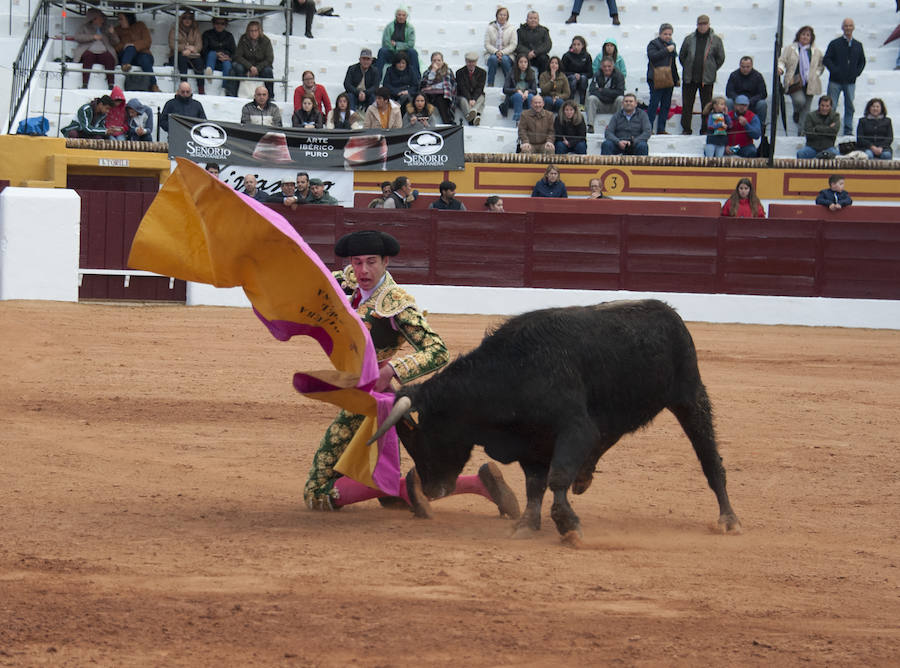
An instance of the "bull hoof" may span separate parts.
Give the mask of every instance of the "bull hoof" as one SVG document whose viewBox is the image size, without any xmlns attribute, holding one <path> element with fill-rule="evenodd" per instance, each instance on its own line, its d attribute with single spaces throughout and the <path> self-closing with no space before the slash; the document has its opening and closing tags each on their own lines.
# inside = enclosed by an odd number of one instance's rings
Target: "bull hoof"
<svg viewBox="0 0 900 668">
<path fill-rule="evenodd" d="M 410 507 L 415 517 L 425 519 L 431 519 L 433 515 L 428 497 L 424 493 L 421 486 L 421 481 L 414 467 L 408 473 L 405 480 L 407 493 L 409 498 Z"/>
<path fill-rule="evenodd" d="M 738 518 L 733 514 L 719 516 L 717 527 L 717 532 L 724 534 L 738 535 L 742 534 L 742 526 Z"/>
<path fill-rule="evenodd" d="M 518 524 L 515 528 L 510 537 L 517 540 L 531 539 L 538 534 L 538 530 L 528 525 L 522 524 Z"/>
<path fill-rule="evenodd" d="M 576 549 L 584 548 L 583 537 L 580 529 L 569 531 L 561 536 L 561 542 L 564 546 Z"/>
<path fill-rule="evenodd" d="M 480 467 L 478 471 L 478 477 L 489 493 L 491 498 L 497 506 L 501 517 L 506 516 L 512 519 L 518 519 L 520 515 L 520 507 L 515 495 L 511 489 L 506 483 L 498 466 L 493 462 L 488 462 Z"/>
</svg>

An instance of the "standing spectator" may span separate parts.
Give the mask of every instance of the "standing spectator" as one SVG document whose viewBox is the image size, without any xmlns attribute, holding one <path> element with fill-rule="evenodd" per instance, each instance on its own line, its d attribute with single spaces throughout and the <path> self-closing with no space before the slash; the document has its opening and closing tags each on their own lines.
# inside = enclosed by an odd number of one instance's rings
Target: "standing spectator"
<svg viewBox="0 0 900 668">
<path fill-rule="evenodd" d="M 201 55 L 203 43 L 202 36 L 193 11 L 188 9 L 182 12 L 179 18 L 177 26 L 177 55 L 176 51 L 176 26 L 173 25 L 169 32 L 168 39 L 170 52 L 169 57 L 182 75 L 186 74 L 189 66 L 198 75 L 202 74 L 205 68 L 203 59 Z M 198 77 L 197 82 L 198 93 L 202 95 L 205 91 L 205 80 Z M 181 81 L 186 81 L 186 77 L 182 77 Z"/>
<path fill-rule="evenodd" d="M 299 107 L 295 110 L 291 120 L 292 127 L 312 129 L 321 129 L 324 124 L 323 114 L 315 106 L 316 102 L 312 95 L 307 94 L 302 99 Z"/>
<path fill-rule="evenodd" d="M 408 21 L 408 9 L 403 6 L 396 8 L 394 20 L 386 25 L 382 34 L 382 46 L 378 53 L 375 65 L 380 82 L 385 66 L 392 62 L 397 52 L 402 51 L 407 52 L 409 68 L 418 73 L 420 71 L 418 55 L 415 49 L 415 29 Z"/>
<path fill-rule="evenodd" d="M 418 93 L 413 96 L 412 101 L 407 104 L 403 120 L 403 127 L 410 127 L 422 129 L 427 128 L 433 128 L 440 123 L 440 119 L 436 115 L 435 107 L 427 102 L 425 95 L 422 93 Z"/>
<path fill-rule="evenodd" d="M 456 184 L 451 181 L 445 180 L 439 184 L 440 197 L 429 205 L 429 209 L 444 210 L 466 211 L 466 207 L 463 203 L 455 198 Z"/>
<path fill-rule="evenodd" d="M 668 118 L 674 86 L 679 85 L 679 80 L 676 61 L 676 45 L 672 38 L 673 34 L 673 26 L 667 22 L 660 25 L 658 36 L 647 45 L 648 62 L 647 75 L 647 80 L 650 92 L 648 115 L 652 127 L 654 119 L 657 119 L 657 134 L 668 134 L 665 129 Z M 655 71 L 665 76 L 667 67 L 669 71 L 669 75 L 654 79 Z"/>
<path fill-rule="evenodd" d="M 734 109 L 728 113 L 730 121 L 729 128 L 727 132 L 728 137 L 726 155 L 736 155 L 740 157 L 752 158 L 757 156 L 757 151 L 753 141 L 759 139 L 762 133 L 762 128 L 759 120 L 753 112 L 749 110 L 749 98 L 743 95 L 738 95 L 734 103 Z"/>
<path fill-rule="evenodd" d="M 588 131 L 594 133 L 594 122 L 597 113 L 614 114 L 622 108 L 625 84 L 623 75 L 615 68 L 611 58 L 604 58 L 598 71 L 592 79 L 586 104 Z"/>
<path fill-rule="evenodd" d="M 301 102 L 303 97 L 309 95 L 313 97 L 315 105 L 323 118 L 330 112 L 332 107 L 330 98 L 324 86 L 315 82 L 315 75 L 308 70 L 303 72 L 302 77 L 302 85 L 297 87 L 294 92 L 294 105 L 295 109 L 299 108 Z"/>
<path fill-rule="evenodd" d="M 572 97 L 567 77 L 560 70 L 560 59 L 556 56 L 552 56 L 549 61 L 547 71 L 541 73 L 539 79 L 539 84 L 544 102 L 547 109 L 552 113 L 556 113 L 561 107 L 564 101 Z"/>
<path fill-rule="evenodd" d="M 738 180 L 735 190 L 723 205 L 720 216 L 737 217 L 760 218 L 765 218 L 765 212 L 761 202 L 756 194 L 751 180 L 745 177 Z"/>
<path fill-rule="evenodd" d="M 379 86 L 379 71 L 373 67 L 372 51 L 368 47 L 360 50 L 359 62 L 348 67 L 343 84 L 352 110 L 362 109 L 363 111 L 374 102 L 375 89 Z"/>
<path fill-rule="evenodd" d="M 457 104 L 467 122 L 471 125 L 476 126 L 480 125 L 482 112 L 484 108 L 485 98 L 486 71 L 477 66 L 478 54 L 471 51 L 465 54 L 466 65 L 456 71 L 457 91 Z"/>
<path fill-rule="evenodd" d="M 527 14 L 526 21 L 517 29 L 517 44 L 515 52 L 517 57 L 521 55 L 526 55 L 531 66 L 536 68 L 538 75 L 547 70 L 549 63 L 549 52 L 552 47 L 552 41 L 548 29 L 539 23 L 540 19 L 538 12 L 531 9 Z"/>
<path fill-rule="evenodd" d="M 325 129 L 334 129 L 353 130 L 362 129 L 364 123 L 363 118 L 358 112 L 354 111 L 350 108 L 350 99 L 346 92 L 341 92 L 336 99 L 334 107 L 331 112 L 326 116 Z"/>
<path fill-rule="evenodd" d="M 739 95 L 746 95 L 749 100 L 749 107 L 760 119 L 761 125 L 765 126 L 767 115 L 767 86 L 761 73 L 754 69 L 752 56 L 745 56 L 740 59 L 739 68 L 730 74 L 726 87 L 727 110 L 732 110 L 735 98 Z"/>
<path fill-rule="evenodd" d="M 202 104 L 198 101 L 193 99 L 192 94 L 192 88 L 188 82 L 184 81 L 179 83 L 175 96 L 165 104 L 160 116 L 160 127 L 167 132 L 169 131 L 169 125 L 168 120 L 170 114 L 177 114 L 205 120 L 207 118 Z"/>
<path fill-rule="evenodd" d="M 549 164 L 546 169 L 544 175 L 535 185 L 532 192 L 531 197 L 552 198 L 568 198 L 565 184 L 560 179 L 560 173 L 558 168 L 554 164 Z"/>
<path fill-rule="evenodd" d="M 408 67 L 408 56 L 403 50 L 394 54 L 394 62 L 385 72 L 383 84 L 390 92 L 391 99 L 397 102 L 402 111 L 412 100 L 412 96 L 419 90 L 420 74 Z"/>
<path fill-rule="evenodd" d="M 59 131 L 67 138 L 101 139 L 106 137 L 108 131 L 104 121 L 109 111 L 115 103 L 113 99 L 106 94 L 79 107 L 72 121 Z"/>
<path fill-rule="evenodd" d="M 636 95 L 627 92 L 623 97 L 622 109 L 613 115 L 605 130 L 605 138 L 601 146 L 601 155 L 617 155 L 621 154 L 646 156 L 649 152 L 648 141 L 652 133 L 651 126 L 647 113 L 637 107 Z"/>
<path fill-rule="evenodd" d="M 298 203 L 303 204 L 307 202 L 312 195 L 311 186 L 311 180 L 307 172 L 299 172 L 296 174 L 295 191 L 295 196 L 297 197 Z"/>
<path fill-rule="evenodd" d="M 572 99 L 577 96 L 581 105 L 585 105 L 587 92 L 590 81 L 594 73 L 590 54 L 587 50 L 586 40 L 580 36 L 574 36 L 568 52 L 563 55 L 559 66 L 568 79 Z"/>
<path fill-rule="evenodd" d="M 136 141 L 151 141 L 153 129 L 153 111 L 150 107 L 143 104 L 136 98 L 132 98 L 126 103 L 127 125 L 128 123 L 126 138 L 127 140 Z"/>
<path fill-rule="evenodd" d="M 118 12 L 118 23 L 110 34 L 110 41 L 119 54 L 119 62 L 123 73 L 130 72 L 133 64 L 138 66 L 144 72 L 153 74 L 154 59 L 150 51 L 152 42 L 149 30 L 144 23 L 136 20 L 136 16 L 129 12 Z M 153 92 L 160 92 L 155 76 L 148 76 L 148 89 Z"/>
<path fill-rule="evenodd" d="M 815 201 L 817 205 L 825 206 L 832 211 L 836 211 L 851 205 L 852 199 L 849 193 L 844 190 L 844 177 L 838 174 L 834 174 L 829 177 L 829 188 L 820 191 Z"/>
<path fill-rule="evenodd" d="M 236 45 L 233 34 L 226 29 L 228 20 L 224 17 L 216 16 L 212 22 L 213 27 L 203 32 L 202 37 L 202 48 L 201 55 L 205 64 L 204 75 L 211 76 L 216 69 L 221 70 L 223 77 L 227 77 L 231 75 L 233 64 L 232 59 L 236 49 Z M 227 82 L 223 87 L 228 92 Z"/>
<path fill-rule="evenodd" d="M 423 73 L 420 83 L 420 91 L 425 94 L 426 100 L 437 108 L 443 123 L 448 124 L 454 124 L 454 114 L 453 107 L 456 96 L 457 84 L 453 73 L 444 61 L 442 53 L 436 51 L 431 54 L 431 66 Z"/>
<path fill-rule="evenodd" d="M 594 74 L 599 71 L 601 62 L 605 58 L 609 58 L 613 60 L 615 67 L 622 75 L 624 80 L 627 76 L 627 72 L 625 62 L 622 56 L 618 53 L 618 49 L 616 40 L 612 38 L 607 38 L 603 44 L 600 53 L 595 57 L 592 65 Z"/>
<path fill-rule="evenodd" d="M 852 123 L 854 112 L 855 82 L 865 68 L 866 60 L 862 43 L 852 38 L 855 27 L 853 19 L 844 18 L 841 28 L 844 35 L 831 41 L 828 45 L 822 62 L 829 72 L 828 95 L 832 100 L 836 109 L 839 97 L 843 94 L 844 102 L 844 113 L 842 135 L 852 135 Z"/>
<path fill-rule="evenodd" d="M 370 201 L 367 208 L 383 208 L 385 201 L 390 198 L 392 190 L 391 189 L 391 181 L 385 181 L 380 184 L 381 195 Z"/>
<path fill-rule="evenodd" d="M 798 125 L 798 134 L 802 135 L 806 117 L 809 112 L 813 97 L 822 93 L 820 77 L 824 70 L 822 51 L 814 46 L 815 34 L 811 26 L 803 26 L 796 33 L 794 42 L 784 47 L 778 62 L 778 74 L 784 76 L 783 85 L 785 91 L 792 101 L 794 122 Z"/>
<path fill-rule="evenodd" d="M 295 13 L 304 14 L 305 16 L 305 37 L 310 39 L 314 38 L 311 30 L 313 19 L 316 14 L 316 5 L 314 0 L 292 0 L 292 8 Z"/>
<path fill-rule="evenodd" d="M 701 109 L 711 101 L 717 70 L 725 63 L 725 53 L 723 43 L 710 27 L 708 15 L 698 16 L 696 30 L 686 37 L 679 52 L 679 60 L 682 66 L 683 81 L 682 86 L 682 115 L 681 122 L 683 135 L 691 135 L 692 118 L 694 101 L 699 90 Z M 701 134 L 705 133 L 707 120 L 704 115 L 701 122 Z"/>
<path fill-rule="evenodd" d="M 796 158 L 801 159 L 807 159 L 833 157 L 838 156 L 838 151 L 834 144 L 839 131 L 841 122 L 840 115 L 834 110 L 832 97 L 824 95 L 819 98 L 817 111 L 808 114 L 805 120 L 804 133 L 806 137 L 806 145 L 797 151 Z"/>
<path fill-rule="evenodd" d="M 620 21 L 618 15 L 616 0 L 606 0 L 610 17 L 612 21 L 612 25 L 616 26 L 620 25 Z M 565 24 L 572 24 L 577 22 L 577 18 L 581 11 L 584 0 L 574 0 L 573 6 L 570 17 L 566 20 Z"/>
<path fill-rule="evenodd" d="M 73 60 L 81 62 L 84 69 L 82 73 L 82 88 L 87 90 L 92 66 L 100 63 L 107 71 L 106 78 L 109 89 L 114 85 L 114 76 L 112 72 L 116 65 L 116 51 L 109 39 L 113 28 L 106 25 L 106 18 L 100 10 L 91 7 L 85 13 L 85 22 L 74 36 L 74 40 L 79 43 L 73 54 Z"/>
<path fill-rule="evenodd" d="M 305 204 L 316 205 L 328 205 L 335 206 L 339 204 L 338 200 L 325 190 L 323 181 L 319 178 L 313 177 L 309 182 L 310 194 Z"/>
<path fill-rule="evenodd" d="M 857 126 L 857 149 L 865 152 L 869 159 L 892 160 L 892 149 L 893 135 L 891 119 L 887 115 L 886 106 L 881 98 L 873 98 L 867 102 L 864 114 L 860 119 Z"/>
<path fill-rule="evenodd" d="M 491 212 L 504 212 L 503 201 L 501 197 L 493 195 L 486 198 L 484 205 L 487 210 Z"/>
<path fill-rule="evenodd" d="M 248 23 L 245 33 L 240 37 L 236 48 L 233 60 L 233 74 L 237 77 L 243 77 L 269 79 L 273 78 L 274 51 L 270 40 L 262 31 L 260 21 L 254 20 Z M 235 79 L 226 83 L 227 95 L 236 96 L 239 82 Z M 273 81 L 269 80 L 264 84 L 268 91 L 268 98 L 274 98 L 274 88 Z"/>
<path fill-rule="evenodd" d="M 240 124 L 245 125 L 249 124 L 276 127 L 283 127 L 280 108 L 269 99 L 269 93 L 267 88 L 261 85 L 257 87 L 254 93 L 254 99 L 246 104 L 242 108 Z"/>
<path fill-rule="evenodd" d="M 487 69 L 487 85 L 491 87 L 495 86 L 495 79 L 498 65 L 502 72 L 502 81 L 514 67 L 513 56 L 516 49 L 518 38 L 516 28 L 509 21 L 509 10 L 501 5 L 495 12 L 495 21 L 489 23 L 485 33 L 484 41 Z"/>
<path fill-rule="evenodd" d="M 527 153 L 538 152 L 551 154 L 555 153 L 554 132 L 555 115 L 544 108 L 544 101 L 542 97 L 536 96 L 532 99 L 530 108 L 522 113 L 518 126 L 518 134 L 521 153 Z"/>
<path fill-rule="evenodd" d="M 555 138 L 555 149 L 557 154 L 564 154 L 571 153 L 584 155 L 587 151 L 586 138 L 586 125 L 576 103 L 572 100 L 567 100 L 563 105 L 555 120 L 554 130 Z"/>
<path fill-rule="evenodd" d="M 505 99 L 499 106 L 501 114 L 505 117 L 511 105 L 513 109 L 513 120 L 518 123 L 523 109 L 528 109 L 537 93 L 536 82 L 537 78 L 533 70 L 529 65 L 528 57 L 524 54 L 517 57 L 516 66 L 507 76 L 503 88 Z"/>
<path fill-rule="evenodd" d="M 391 184 L 391 196 L 384 201 L 383 208 L 387 208 L 406 209 L 410 208 L 410 198 L 413 194 L 412 184 L 409 178 L 405 176 L 397 176 Z"/>
<path fill-rule="evenodd" d="M 217 179 L 219 178 L 220 172 L 220 166 L 216 163 L 210 163 L 205 164 L 204 168 L 206 172 L 207 172 Z"/>
<path fill-rule="evenodd" d="M 390 91 L 385 87 L 379 87 L 375 93 L 375 102 L 366 111 L 364 121 L 364 128 L 368 129 L 373 128 L 387 129 L 402 128 L 401 111 L 399 105 L 390 98 Z"/>
<path fill-rule="evenodd" d="M 703 111 L 708 118 L 707 125 L 707 137 L 704 152 L 704 157 L 724 157 L 728 143 L 728 132 L 733 126 L 726 99 L 721 96 L 715 96 Z"/>
<path fill-rule="evenodd" d="M 124 141 L 126 137 L 127 127 L 125 105 L 125 97 L 121 88 L 116 85 L 111 91 L 110 96 L 113 100 L 114 104 L 108 112 L 105 122 L 107 129 L 108 138 L 115 140 Z"/>
<path fill-rule="evenodd" d="M 244 176 L 243 185 L 243 193 L 259 202 L 266 202 L 268 199 L 268 195 L 263 191 L 258 188 L 258 183 L 256 175 L 252 174 L 248 174 Z"/>
</svg>

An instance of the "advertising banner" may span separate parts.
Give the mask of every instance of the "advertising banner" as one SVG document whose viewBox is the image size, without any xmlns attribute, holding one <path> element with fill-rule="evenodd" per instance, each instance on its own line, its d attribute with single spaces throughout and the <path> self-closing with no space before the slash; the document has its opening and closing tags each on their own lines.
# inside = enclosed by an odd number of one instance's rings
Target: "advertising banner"
<svg viewBox="0 0 900 668">
<path fill-rule="evenodd" d="M 198 163 L 213 162 L 252 167 L 263 166 L 302 170 L 381 170 L 404 171 L 427 170 L 464 170 L 464 132 L 461 126 L 449 126 L 429 129 L 366 130 L 354 131 L 277 128 L 196 119 L 172 114 L 169 118 L 169 156 L 186 158 Z"/>
</svg>

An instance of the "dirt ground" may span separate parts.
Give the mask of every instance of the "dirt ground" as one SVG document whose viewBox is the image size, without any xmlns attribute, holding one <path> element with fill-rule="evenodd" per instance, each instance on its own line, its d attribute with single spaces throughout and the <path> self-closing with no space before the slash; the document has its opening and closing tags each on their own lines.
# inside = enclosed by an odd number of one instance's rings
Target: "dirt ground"
<svg viewBox="0 0 900 668">
<path fill-rule="evenodd" d="M 617 445 L 600 461 L 593 488 L 573 501 L 584 528 L 586 549 L 562 546 L 545 501 L 543 529 L 533 540 L 511 540 L 510 526 L 483 497 L 459 496 L 435 502 L 436 518 L 424 521 L 369 501 L 332 514 L 306 511 L 300 495 L 314 449 L 335 409 L 297 396 L 290 383 L 293 371 L 325 368 L 326 359 L 310 339 L 276 342 L 248 310 L 0 301 L 0 665 L 218 666 L 223 665 L 369 666 L 732 665 L 897 665 L 900 648 L 900 521 L 898 414 L 900 406 L 900 331 L 690 324 L 714 407 L 731 498 L 745 530 L 741 536 L 715 534 L 717 507 L 685 436 L 669 413 Z M 495 317 L 430 316 L 455 354 L 472 348 Z M 503 471 L 524 505 L 524 477 L 515 465 Z M 477 447 L 467 473 L 486 461 Z"/>
</svg>

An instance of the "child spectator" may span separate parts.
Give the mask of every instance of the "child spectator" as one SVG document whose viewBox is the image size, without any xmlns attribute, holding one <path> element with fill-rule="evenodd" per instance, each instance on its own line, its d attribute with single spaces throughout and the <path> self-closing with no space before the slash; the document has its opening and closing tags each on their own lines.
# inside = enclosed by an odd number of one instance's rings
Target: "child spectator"
<svg viewBox="0 0 900 668">
<path fill-rule="evenodd" d="M 126 103 L 127 125 L 128 123 L 126 139 L 133 141 L 151 141 L 153 129 L 153 110 L 149 107 L 143 104 L 136 98 L 132 98 Z"/>
<path fill-rule="evenodd" d="M 741 217 L 765 218 L 765 212 L 761 203 L 754 190 L 752 182 L 749 178 L 741 178 L 737 183 L 735 190 L 724 204 L 720 216 Z"/>
<path fill-rule="evenodd" d="M 851 205 L 852 199 L 849 194 L 844 189 L 844 177 L 838 174 L 834 174 L 829 177 L 829 188 L 820 191 L 815 201 L 816 204 L 825 206 L 832 211 L 836 211 Z"/>
<path fill-rule="evenodd" d="M 724 157 L 728 140 L 728 131 L 732 125 L 731 118 L 728 114 L 726 97 L 717 96 L 703 109 L 703 114 L 708 116 L 707 129 L 707 138 L 704 153 L 704 157 Z"/>
<path fill-rule="evenodd" d="M 292 116 L 292 127 L 312 129 L 321 129 L 324 124 L 322 113 L 316 107 L 315 99 L 312 95 L 308 94 L 302 97 L 300 107 L 296 109 Z"/>
</svg>

